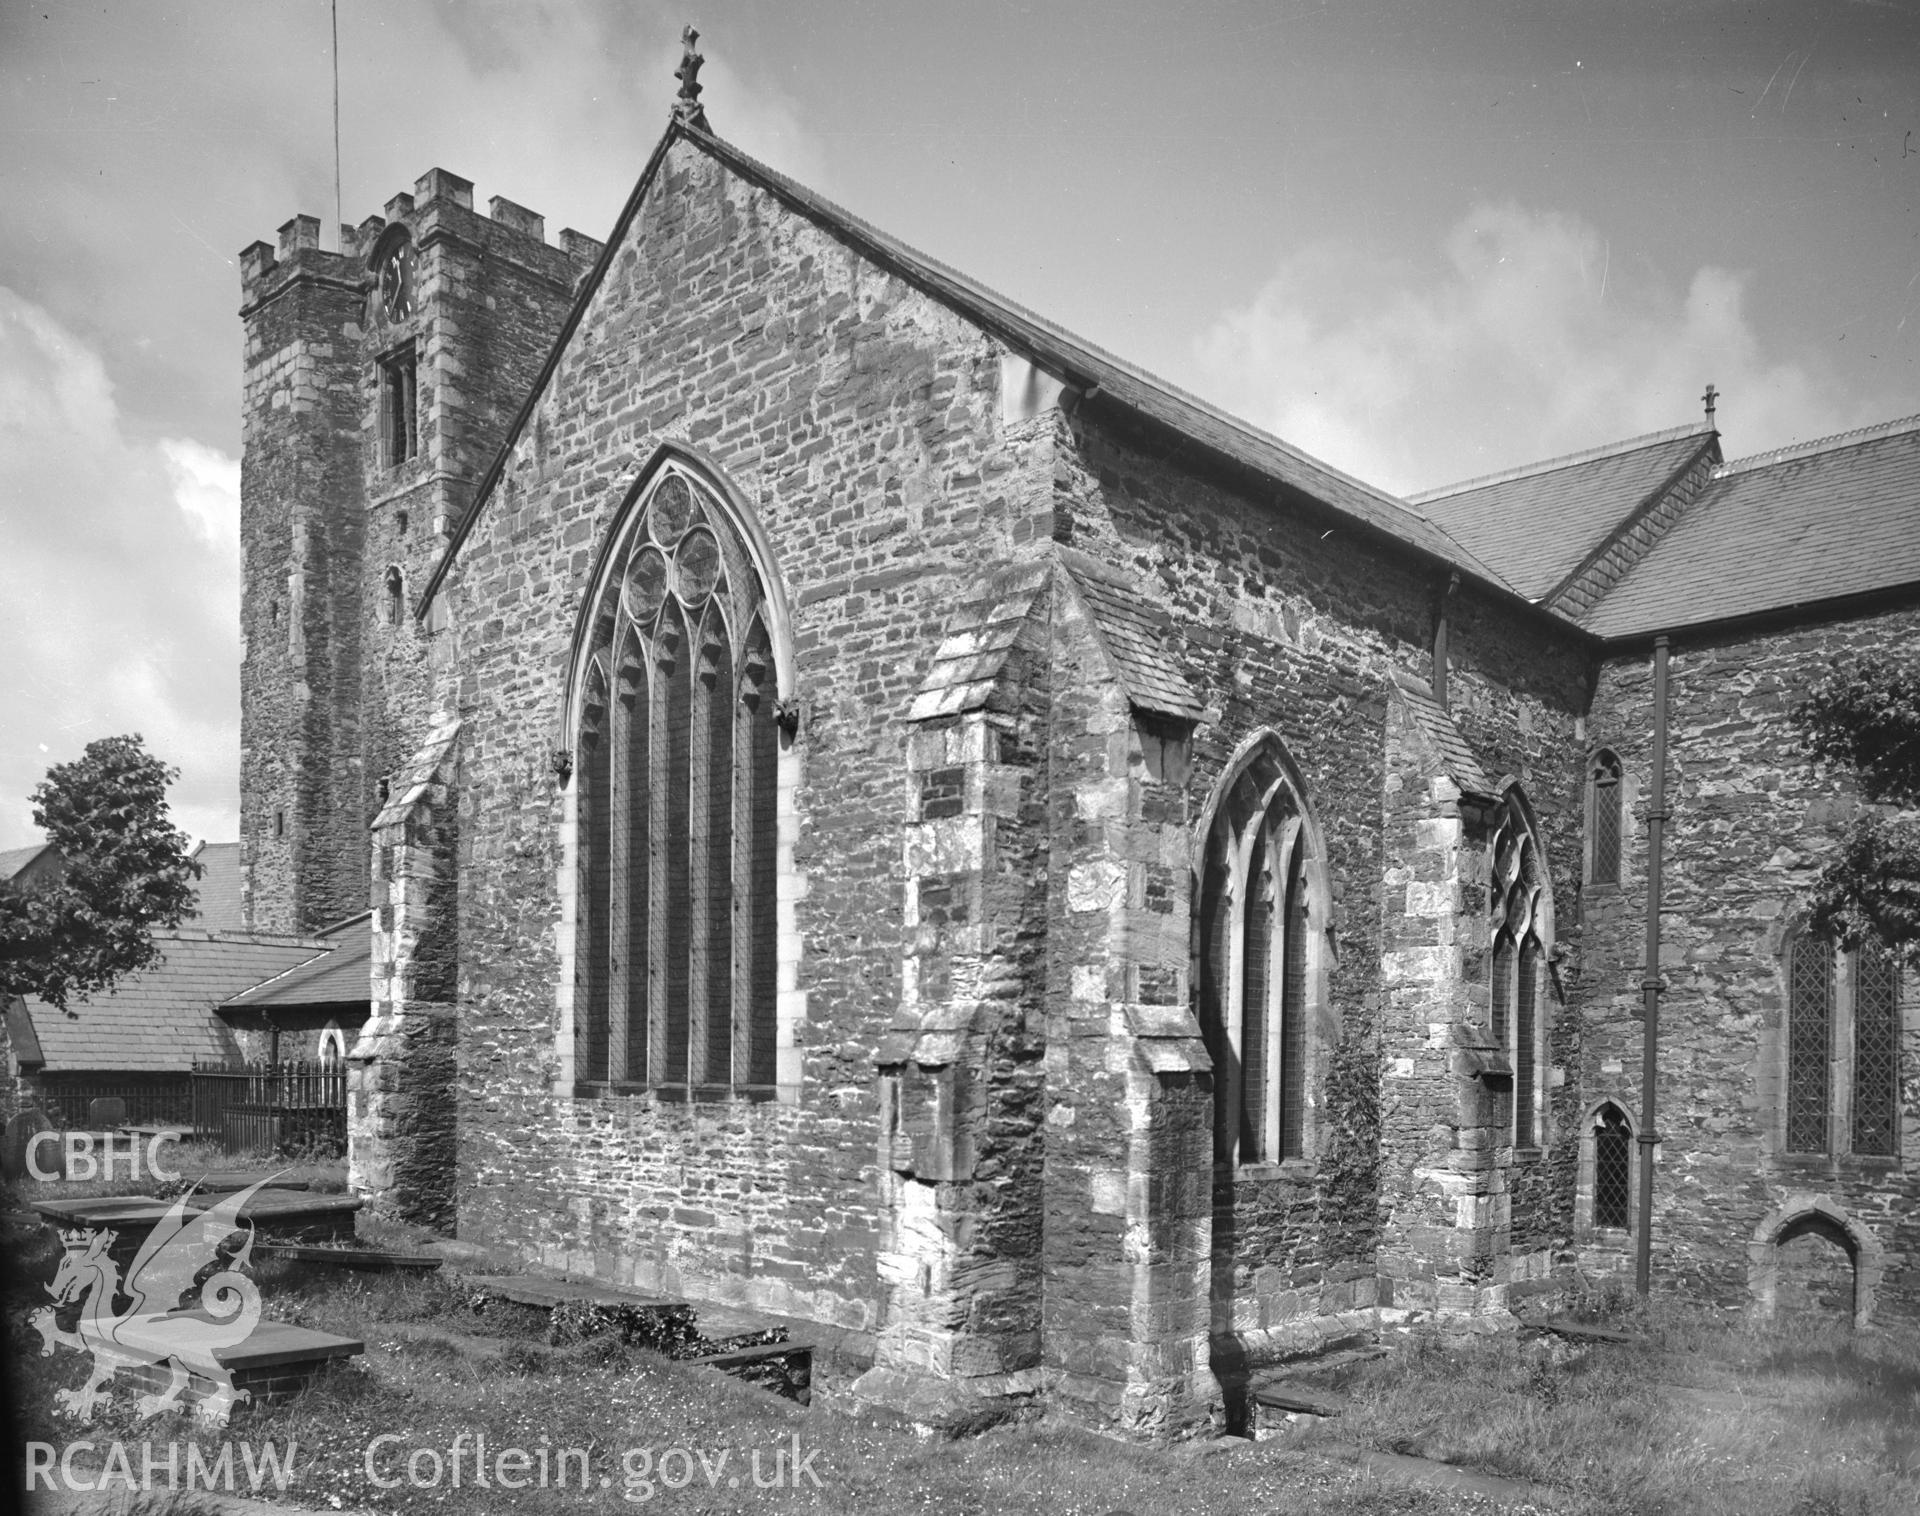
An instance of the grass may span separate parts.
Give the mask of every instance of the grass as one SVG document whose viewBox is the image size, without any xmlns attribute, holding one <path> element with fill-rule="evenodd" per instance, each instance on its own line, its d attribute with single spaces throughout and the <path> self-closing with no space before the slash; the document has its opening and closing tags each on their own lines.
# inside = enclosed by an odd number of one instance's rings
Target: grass
<svg viewBox="0 0 1920 1516">
<path fill-rule="evenodd" d="M 238 1412 L 225 1434 L 210 1434 L 182 1416 L 138 1423 L 124 1391 L 84 1434 L 51 1414 L 53 1388 L 79 1383 L 86 1361 L 70 1351 L 42 1359 L 22 1320 L 57 1261 L 55 1240 L 14 1222 L 5 1327 L 26 1440 L 149 1443 L 295 1443 L 298 1475 L 282 1499 L 318 1509 L 481 1512 L 770 1511 L 1035 1516 L 1286 1511 L 1297 1516 L 1423 1516 L 1500 1508 L 1484 1496 L 1385 1483 L 1354 1467 L 1354 1448 L 1409 1452 L 1535 1483 L 1545 1491 L 1541 1507 L 1578 1516 L 1907 1516 L 1920 1507 L 1920 1338 L 1807 1324 L 1762 1332 L 1677 1308 L 1616 1317 L 1644 1340 L 1582 1349 L 1509 1337 L 1459 1339 L 1413 1330 L 1386 1357 L 1351 1370 L 1341 1386 L 1351 1412 L 1289 1439 L 1141 1449 L 1047 1421 L 1000 1425 L 952 1442 L 793 1406 L 730 1379 L 621 1344 L 614 1333 L 560 1345 L 548 1342 L 546 1313 L 495 1301 L 479 1311 L 457 1282 L 440 1277 L 363 1276 L 275 1261 L 258 1270 L 270 1315 L 364 1339 L 368 1352 L 284 1406 Z M 445 1450 L 480 1432 L 493 1456 L 508 1448 L 588 1450 L 589 1489 L 474 1490 L 469 1456 L 463 1486 L 379 1488 L 369 1476 L 366 1450 L 381 1435 L 396 1437 L 376 1473 L 401 1473 L 411 1449 Z M 820 1487 L 753 1489 L 751 1454 L 760 1449 L 762 1473 L 797 1438 Z M 621 1498 L 640 1449 L 647 1454 L 642 1501 Z M 669 1446 L 707 1456 L 716 1484 L 693 1461 L 660 1463 Z M 683 1490 L 661 1484 L 661 1472 L 692 1476 Z"/>
<path fill-rule="evenodd" d="M 1553 1488 L 1566 1511 L 1667 1516 L 1908 1516 L 1920 1508 L 1920 1332 L 1854 1332 L 1842 1324 L 1812 1318 L 1764 1327 L 1729 1322 L 1695 1308 L 1669 1305 L 1620 1313 L 1612 1323 L 1638 1331 L 1640 1342 L 1576 1347 L 1554 1339 L 1482 1338 L 1460 1340 L 1415 1330 L 1392 1355 L 1357 1368 L 1341 1388 L 1352 1400 L 1350 1413 L 1303 1438 L 1306 1447 L 1333 1438 L 1463 1465 Z"/>
</svg>

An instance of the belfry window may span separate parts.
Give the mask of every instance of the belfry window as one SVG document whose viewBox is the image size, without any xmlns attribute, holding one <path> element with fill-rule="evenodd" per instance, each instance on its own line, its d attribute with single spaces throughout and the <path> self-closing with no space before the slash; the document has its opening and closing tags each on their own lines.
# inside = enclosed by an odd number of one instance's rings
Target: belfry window
<svg viewBox="0 0 1920 1516">
<path fill-rule="evenodd" d="M 1223 782 L 1206 839 L 1199 889 L 1199 964 L 1195 979 L 1199 1018 L 1214 1066 L 1216 1159 L 1240 1164 L 1278 1162 L 1311 1156 L 1309 1017 L 1321 998 L 1325 895 L 1314 833 L 1290 764 L 1277 738 L 1259 741 Z"/>
<path fill-rule="evenodd" d="M 414 458 L 418 452 L 419 440 L 418 423 L 417 368 L 414 344 L 410 342 L 381 361 L 379 368 L 379 409 L 382 462 L 388 467 L 394 467 Z"/>
<path fill-rule="evenodd" d="M 1595 884 L 1612 885 L 1622 882 L 1622 771 L 1618 757 L 1607 749 L 1595 754 L 1589 767 L 1588 822 L 1588 882 Z"/>
<path fill-rule="evenodd" d="M 1784 1138 L 1787 1153 L 1814 1155 L 1848 1152 L 1860 1156 L 1892 1158 L 1898 1155 L 1900 1003 L 1900 972 L 1897 957 L 1872 939 L 1848 951 L 1820 938 L 1800 933 L 1788 948 Z"/>
<path fill-rule="evenodd" d="M 712 489 L 671 464 L 656 475 L 621 529 L 590 614 L 577 707 L 577 924 L 575 958 L 575 1066 L 578 1079 L 690 1097 L 771 1091 L 776 1082 L 776 804 L 781 743 L 769 597 L 753 555 Z"/>
<path fill-rule="evenodd" d="M 1494 1041 L 1508 1054 L 1513 1073 L 1510 1101 L 1510 1128 L 1515 1149 L 1530 1150 L 1543 1146 L 1544 1098 L 1540 1074 L 1544 1063 L 1546 964 L 1552 940 L 1552 913 L 1539 844 L 1517 788 L 1510 790 L 1494 835 L 1489 893 L 1491 918 L 1490 1021 Z"/>
</svg>

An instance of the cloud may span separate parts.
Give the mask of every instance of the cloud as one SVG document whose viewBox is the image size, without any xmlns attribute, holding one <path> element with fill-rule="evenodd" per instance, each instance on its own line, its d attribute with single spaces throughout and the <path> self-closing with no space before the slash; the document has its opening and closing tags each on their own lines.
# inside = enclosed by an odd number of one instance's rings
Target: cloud
<svg viewBox="0 0 1920 1516">
<path fill-rule="evenodd" d="M 1216 400 L 1339 468 L 1392 490 L 1417 490 L 1702 418 L 1701 393 L 1710 380 L 1724 396 L 1718 416 L 1729 456 L 1749 454 L 1887 417 L 1887 402 L 1845 395 L 1819 362 L 1765 354 L 1745 309 L 1747 275 L 1721 268 L 1700 267 L 1681 290 L 1612 249 L 1600 232 L 1576 217 L 1506 204 L 1479 204 L 1448 232 L 1436 265 L 1322 242 L 1287 258 L 1249 304 L 1226 312 L 1195 344 L 1201 384 Z"/>
<path fill-rule="evenodd" d="M 26 795 L 53 762 L 73 758 L 92 738 L 138 730 L 151 750 L 183 771 L 171 797 L 176 823 L 194 835 L 223 840 L 237 835 L 238 462 L 186 438 L 137 439 L 129 434 L 100 356 L 41 307 L 0 285 L 0 642 L 7 651 L 0 692 L 0 846 L 15 846 L 34 837 Z"/>
<path fill-rule="evenodd" d="M 237 251 L 300 211 L 333 220 L 334 180 L 329 10 L 297 0 L 209 0 L 188 8 L 60 8 L 0 13 L 0 136 L 10 142 L 8 214 L 0 224 L 0 588 L 0 848 L 32 835 L 26 791 L 95 736 L 134 730 L 184 774 L 174 793 L 176 821 L 216 841 L 238 835 L 238 462 L 241 364 Z M 499 194 L 546 214 L 550 240 L 567 224 L 604 237 L 668 120 L 682 19 L 653 0 L 494 0 L 449 7 L 343 0 L 339 7 L 344 216 L 357 223 L 436 164 L 474 180 L 477 205 Z M 831 188 L 822 153 L 790 97 L 769 79 L 786 61 L 753 54 L 753 33 L 739 23 L 710 53 L 704 77 L 717 131 L 777 167 Z"/>
<path fill-rule="evenodd" d="M 7 215 L 0 218 L 0 270 L 104 358 L 132 427 L 232 448 L 238 440 L 238 251 L 300 211 L 318 216 L 332 248 L 335 195 L 331 41 L 328 6 L 303 0 L 206 0 L 189 7 L 0 8 L 0 139 L 9 142 Z M 448 6 L 342 0 L 338 8 L 343 217 L 357 224 L 435 165 L 474 180 L 477 206 L 498 194 L 545 214 L 550 239 L 565 225 L 605 237 L 669 118 L 682 17 L 655 0 L 487 0 Z M 750 153 L 831 193 L 824 153 L 779 79 L 791 60 L 762 56 L 752 27 L 736 19 L 708 41 L 704 84 L 715 130 Z"/>
<path fill-rule="evenodd" d="M 174 501 L 204 543 L 237 575 L 239 563 L 239 521 L 240 461 L 192 440 L 166 438 L 158 444 L 173 491 Z"/>
</svg>

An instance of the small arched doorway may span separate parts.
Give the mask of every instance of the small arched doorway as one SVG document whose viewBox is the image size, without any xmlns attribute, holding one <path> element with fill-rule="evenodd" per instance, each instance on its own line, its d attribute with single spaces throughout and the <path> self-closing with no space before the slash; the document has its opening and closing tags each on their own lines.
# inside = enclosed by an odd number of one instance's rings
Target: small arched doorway
<svg viewBox="0 0 1920 1516">
<path fill-rule="evenodd" d="M 1851 1320 L 1855 1314 L 1857 1295 L 1857 1251 L 1844 1229 L 1824 1215 L 1816 1213 L 1797 1218 L 1781 1231 L 1776 1244 L 1777 1272 L 1775 1292 L 1775 1316 L 1836 1316 Z"/>
<path fill-rule="evenodd" d="M 1754 1316 L 1760 1320 L 1829 1316 L 1859 1327 L 1869 1324 L 1882 1265 L 1881 1250 L 1874 1236 L 1825 1196 L 1798 1196 L 1769 1215 L 1756 1230 L 1750 1244 L 1749 1286 Z"/>
</svg>

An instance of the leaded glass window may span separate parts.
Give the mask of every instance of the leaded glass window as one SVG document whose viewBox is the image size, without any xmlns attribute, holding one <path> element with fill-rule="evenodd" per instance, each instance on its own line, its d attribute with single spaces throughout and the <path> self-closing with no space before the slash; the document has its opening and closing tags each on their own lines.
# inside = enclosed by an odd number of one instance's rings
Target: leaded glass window
<svg viewBox="0 0 1920 1516">
<path fill-rule="evenodd" d="M 1622 851 L 1622 791 L 1620 762 L 1612 752 L 1604 750 L 1595 756 L 1589 772 L 1590 860 L 1590 881 L 1597 884 L 1618 884 L 1621 879 Z"/>
<path fill-rule="evenodd" d="M 579 890 L 576 960 L 576 1068 L 583 1081 L 644 1085 L 687 1096 L 770 1090 L 776 1080 L 776 807 L 779 748 L 768 592 L 753 553 L 711 487 L 671 464 L 661 469 L 623 526 L 588 621 L 586 659 L 579 700 L 577 807 Z"/>
<path fill-rule="evenodd" d="M 1508 794 L 1493 837 L 1489 886 L 1491 949 L 1489 956 L 1489 1020 L 1493 1039 L 1508 1055 L 1513 1075 L 1508 1098 L 1507 1122 L 1515 1148 L 1532 1150 L 1545 1144 L 1543 1081 L 1540 1077 L 1546 1037 L 1542 1010 L 1551 937 L 1551 902 L 1537 837 L 1517 788 Z"/>
<path fill-rule="evenodd" d="M 1854 953 L 1852 965 L 1854 1047 L 1852 1117 L 1852 1149 L 1856 1154 L 1891 1157 L 1897 1154 L 1899 999 L 1899 966 L 1897 958 L 1879 943 L 1868 942 Z"/>
<path fill-rule="evenodd" d="M 1899 1156 L 1900 1072 L 1900 966 L 1898 957 L 1872 938 L 1851 951 L 1803 934 L 1792 942 L 1787 963 L 1785 1146 L 1788 1153 L 1826 1155 L 1836 1151 L 1861 1156 L 1890 1158 Z M 1843 1081 L 1836 1091 L 1835 1070 Z M 1843 1098 L 1836 1113 L 1836 1094 Z"/>
<path fill-rule="evenodd" d="M 1834 997 L 1834 953 L 1830 943 L 1803 935 L 1795 940 L 1790 954 L 1789 977 L 1786 1147 L 1794 1153 L 1826 1153 L 1830 1139 L 1832 1017 Z"/>
<path fill-rule="evenodd" d="M 1538 1146 L 1536 1104 L 1537 1060 L 1533 1053 L 1538 1041 L 1537 1000 L 1541 970 L 1541 952 L 1538 940 L 1530 934 L 1521 947 L 1516 984 L 1516 1005 L 1514 1039 L 1514 1139 L 1516 1147 L 1531 1148 Z"/>
<path fill-rule="evenodd" d="M 1284 1159 L 1303 1155 L 1305 1072 L 1309 917 L 1304 848 L 1294 847 L 1288 874 L 1283 952 L 1282 1020 L 1280 1041 L 1279 1116 L 1280 1154 Z"/>
<path fill-rule="evenodd" d="M 1214 1070 L 1216 1156 L 1225 1162 L 1272 1162 L 1308 1156 L 1308 1023 L 1320 961 L 1315 935 L 1324 930 L 1314 905 L 1312 835 L 1297 783 L 1276 738 L 1256 743 L 1222 786 L 1200 871 L 1195 999 Z"/>
<path fill-rule="evenodd" d="M 1626 1231 L 1630 1226 L 1632 1137 L 1626 1115 L 1616 1106 L 1608 1103 L 1599 1113 L 1594 1127 L 1593 1226 Z"/>
</svg>

